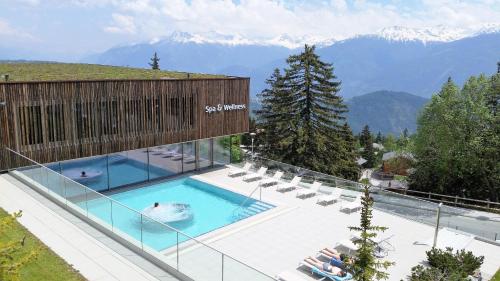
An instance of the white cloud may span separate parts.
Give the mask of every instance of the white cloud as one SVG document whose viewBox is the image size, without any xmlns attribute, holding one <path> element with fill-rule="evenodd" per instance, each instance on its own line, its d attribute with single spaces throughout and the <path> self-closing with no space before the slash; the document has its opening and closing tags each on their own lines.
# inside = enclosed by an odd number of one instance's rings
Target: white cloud
<svg viewBox="0 0 500 281">
<path fill-rule="evenodd" d="M 36 38 L 30 34 L 21 30 L 15 28 L 7 21 L 1 18 L 0 19 L 0 35 L 4 36 L 3 40 L 4 39 L 26 39 L 33 40 Z"/>
<path fill-rule="evenodd" d="M 272 38 L 285 34 L 295 38 L 307 36 L 318 38 L 330 38 L 343 39 L 358 34 L 374 33 L 382 28 L 396 25 L 412 27 L 425 27 L 439 25 L 445 25 L 453 27 L 470 27 L 490 22 L 500 22 L 500 0 L 481 0 L 470 2 L 455 0 L 422 0 L 418 8 L 412 11 L 412 7 L 405 7 L 405 1 L 396 1 L 384 4 L 371 1 L 357 0 L 349 3 L 345 0 L 333 0 L 317 2 L 299 1 L 289 2 L 277 0 L 242 0 L 237 3 L 227 0 L 104 0 L 119 12 L 125 14 L 118 17 L 113 13 L 114 25 L 105 29 L 110 32 L 134 33 L 145 38 L 135 38 L 145 40 L 166 36 L 176 30 L 199 34 L 213 32 L 259 40 L 263 38 Z M 90 3 L 98 0 L 73 0 Z"/>
<path fill-rule="evenodd" d="M 113 14 L 112 15 L 113 21 L 113 25 L 103 28 L 107 32 L 114 33 L 131 34 L 135 34 L 136 32 L 136 26 L 134 22 L 134 17 L 115 13 Z"/>
</svg>

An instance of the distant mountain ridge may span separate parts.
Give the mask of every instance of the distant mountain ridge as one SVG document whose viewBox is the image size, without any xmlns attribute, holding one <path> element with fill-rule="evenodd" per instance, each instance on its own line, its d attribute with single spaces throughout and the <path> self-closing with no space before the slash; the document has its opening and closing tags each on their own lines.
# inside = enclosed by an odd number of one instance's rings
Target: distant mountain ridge
<svg viewBox="0 0 500 281">
<path fill-rule="evenodd" d="M 413 95 L 405 92 L 383 91 L 377 91 L 352 98 L 346 102 L 348 106 L 349 110 L 347 117 L 349 124 L 355 133 L 359 133 L 365 125 L 369 125 L 371 132 L 375 134 L 380 131 L 385 135 L 390 133 L 398 137 L 406 128 L 411 132 L 415 132 L 417 127 L 416 121 L 419 113 L 428 101 L 428 99 Z"/>
<path fill-rule="evenodd" d="M 330 45 L 316 48 L 322 60 L 333 63 L 335 74 L 342 82 L 341 95 L 347 98 L 382 89 L 410 92 L 418 96 L 429 97 L 438 90 L 448 77 L 452 77 L 456 83 L 461 84 L 470 76 L 482 73 L 491 74 L 496 71 L 496 63 L 500 58 L 500 34 L 493 26 L 492 29 L 479 35 L 448 42 L 396 41 L 389 38 L 362 36 L 334 43 Z M 245 76 L 251 78 L 251 94 L 253 98 L 265 88 L 265 79 L 270 76 L 274 68 L 283 68 L 289 55 L 301 51 L 275 45 L 263 45 L 241 44 L 237 45 L 184 41 L 178 38 L 174 40 L 169 39 L 134 45 L 113 48 L 105 52 L 85 58 L 82 62 L 111 65 L 141 67 L 148 68 L 149 59 L 155 51 L 160 55 L 160 68 L 180 71 Z"/>
</svg>

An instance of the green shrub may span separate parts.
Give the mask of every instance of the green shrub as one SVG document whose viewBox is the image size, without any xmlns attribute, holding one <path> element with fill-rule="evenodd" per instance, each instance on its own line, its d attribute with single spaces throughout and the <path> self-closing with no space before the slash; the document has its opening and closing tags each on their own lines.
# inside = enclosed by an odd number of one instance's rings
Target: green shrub
<svg viewBox="0 0 500 281">
<path fill-rule="evenodd" d="M 426 252 L 428 261 L 431 267 L 434 267 L 444 271 L 461 272 L 465 277 L 474 273 L 474 271 L 480 268 L 484 260 L 483 256 L 478 257 L 474 256 L 472 252 L 467 252 L 464 250 L 453 252 L 451 248 L 444 250 L 434 248 Z"/>
<path fill-rule="evenodd" d="M 425 267 L 421 265 L 413 267 L 411 274 L 408 279 L 411 281 L 466 281 L 468 276 L 474 274 L 474 272 L 480 268 L 484 260 L 483 256 L 475 257 L 471 251 L 467 252 L 463 249 L 454 253 L 452 249 L 448 248 L 445 250 L 434 248 L 426 252 L 429 265 L 429 267 Z"/>
</svg>

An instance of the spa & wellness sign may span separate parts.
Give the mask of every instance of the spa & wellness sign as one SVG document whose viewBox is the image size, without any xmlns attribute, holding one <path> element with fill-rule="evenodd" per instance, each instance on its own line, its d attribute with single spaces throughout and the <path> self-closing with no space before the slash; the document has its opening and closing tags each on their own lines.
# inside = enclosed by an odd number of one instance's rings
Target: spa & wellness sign
<svg viewBox="0 0 500 281">
<path fill-rule="evenodd" d="M 246 105 L 244 104 L 219 104 L 216 106 L 205 106 L 205 112 L 209 114 L 217 112 L 226 111 L 235 111 L 244 110 L 246 109 Z"/>
</svg>

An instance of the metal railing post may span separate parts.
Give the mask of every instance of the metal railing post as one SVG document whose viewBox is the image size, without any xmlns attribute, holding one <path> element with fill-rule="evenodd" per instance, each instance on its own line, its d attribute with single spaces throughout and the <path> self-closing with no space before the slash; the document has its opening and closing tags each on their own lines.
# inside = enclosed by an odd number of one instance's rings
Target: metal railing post
<svg viewBox="0 0 500 281">
<path fill-rule="evenodd" d="M 433 248 L 435 248 L 437 243 L 439 227 L 440 222 L 440 218 L 441 208 L 443 204 L 441 202 L 438 206 L 437 213 L 437 219 L 435 231 L 433 244 Z"/>
<path fill-rule="evenodd" d="M 224 253 L 222 253 L 222 260 L 221 271 L 222 269 L 221 274 L 221 280 L 223 281 L 224 279 Z"/>
<path fill-rule="evenodd" d="M 260 186 L 260 189 L 259 200 L 262 201 L 262 186 Z"/>
<path fill-rule="evenodd" d="M 141 244 L 141 248 L 144 252 L 143 241 L 143 216 L 141 212 L 140 217 L 140 238 Z"/>
<path fill-rule="evenodd" d="M 179 272 L 179 232 L 176 232 L 177 241 L 176 244 L 176 267 Z"/>
<path fill-rule="evenodd" d="M 88 216 L 88 194 L 86 189 L 84 189 L 85 193 L 85 197 L 86 213 L 87 218 Z"/>
<path fill-rule="evenodd" d="M 110 216 L 111 220 L 112 232 L 114 232 L 114 228 L 113 215 L 113 201 L 110 200 Z"/>
</svg>

